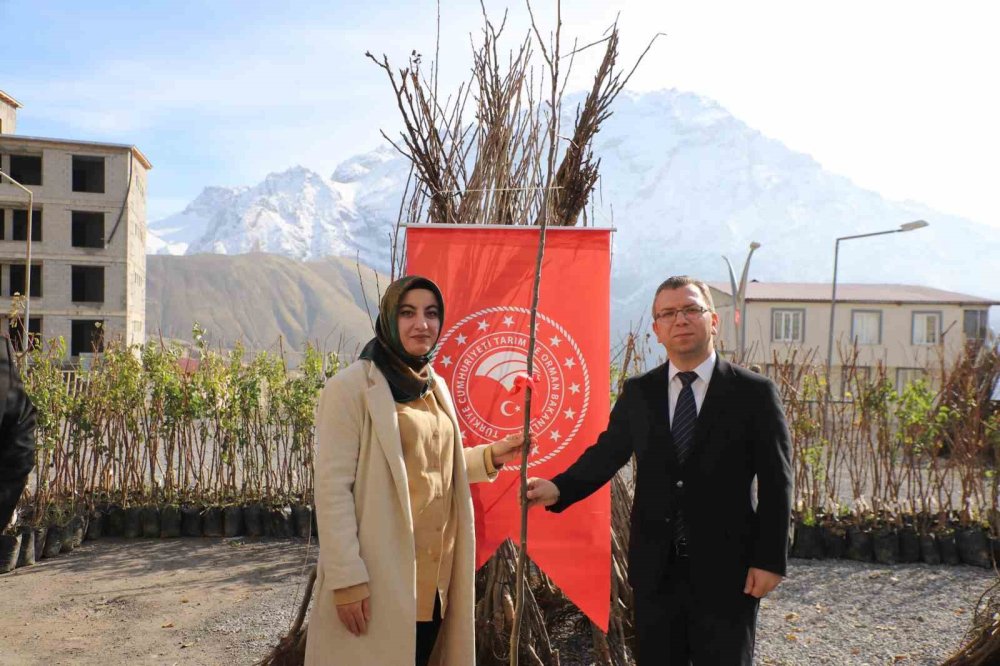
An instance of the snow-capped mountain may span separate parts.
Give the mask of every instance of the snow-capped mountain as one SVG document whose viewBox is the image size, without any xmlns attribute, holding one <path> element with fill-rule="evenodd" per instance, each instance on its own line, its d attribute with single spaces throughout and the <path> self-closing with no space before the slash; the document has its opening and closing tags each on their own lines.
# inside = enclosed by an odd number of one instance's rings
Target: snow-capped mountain
<svg viewBox="0 0 1000 666">
<path fill-rule="evenodd" d="M 670 274 L 686 274 L 725 280 L 724 254 L 740 265 L 752 240 L 763 244 L 754 257 L 750 277 L 765 281 L 829 281 L 831 273 L 835 237 L 891 229 L 915 219 L 927 219 L 931 227 L 911 233 L 858 240 L 841 245 L 841 281 L 923 284 L 1000 299 L 996 266 L 1000 251 L 1000 233 L 994 228 L 938 212 L 914 202 L 893 202 L 824 170 L 815 160 L 755 131 L 717 104 L 697 95 L 672 90 L 621 96 L 593 145 L 602 170 L 592 223 L 616 228 L 612 281 L 613 315 L 618 332 L 645 315 L 655 286 Z M 257 186 L 231 189 L 207 188 L 184 212 L 151 224 L 150 253 L 239 253 L 262 251 L 310 260 L 329 255 L 355 257 L 384 273 L 389 269 L 389 243 L 409 169 L 408 162 L 388 146 L 343 162 L 328 179 L 300 166 L 269 176 Z M 566 103 L 568 124 L 576 101 Z"/>
<path fill-rule="evenodd" d="M 147 251 L 151 254 L 170 254 L 177 255 L 184 254 L 205 235 L 215 215 L 233 205 L 238 195 L 250 189 L 249 187 L 230 188 L 216 187 L 206 187 L 199 196 L 186 207 L 183 211 L 152 223 L 147 238 Z"/>
<path fill-rule="evenodd" d="M 753 258 L 750 277 L 764 281 L 830 281 L 832 273 L 835 238 L 889 229 L 922 218 L 931 226 L 915 232 L 842 242 L 838 277 L 841 281 L 925 284 L 986 297 L 1000 297 L 997 262 L 1000 252 L 1000 231 L 911 202 L 893 202 L 853 184 L 848 178 L 825 171 L 815 160 L 757 132 L 713 102 L 691 94 L 663 91 L 641 95 L 627 94 L 617 100 L 614 114 L 595 141 L 595 153 L 601 157 L 602 180 L 597 223 L 617 226 L 612 294 L 619 314 L 645 312 L 657 283 L 670 274 L 689 274 L 727 280 L 723 254 L 740 267 L 752 240 L 763 244 Z"/>
<path fill-rule="evenodd" d="M 409 166 L 391 149 L 381 148 L 373 152 L 353 158 L 339 166 L 330 179 L 301 166 L 295 166 L 283 172 L 270 174 L 257 186 L 233 188 L 208 187 L 183 211 L 150 224 L 148 251 L 154 254 L 242 254 L 250 252 L 267 252 L 305 260 L 334 256 L 360 256 L 371 265 L 389 262 L 388 232 L 396 221 L 399 199 Z"/>
</svg>

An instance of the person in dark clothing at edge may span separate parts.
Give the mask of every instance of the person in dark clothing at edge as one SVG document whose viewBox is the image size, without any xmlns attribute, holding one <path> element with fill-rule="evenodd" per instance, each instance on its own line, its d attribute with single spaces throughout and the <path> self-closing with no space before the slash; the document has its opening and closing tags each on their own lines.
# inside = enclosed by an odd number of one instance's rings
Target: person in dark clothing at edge
<svg viewBox="0 0 1000 666">
<path fill-rule="evenodd" d="M 638 663 L 643 666 L 658 664 L 708 666 L 751 666 L 759 600 L 776 587 L 786 573 L 787 537 L 791 508 L 790 437 L 777 389 L 771 380 L 732 364 L 717 355 L 713 346 L 719 321 L 706 283 L 684 276 L 668 278 L 654 294 L 653 331 L 667 350 L 668 361 L 643 375 L 628 380 L 611 413 L 607 430 L 564 472 L 551 479 L 530 479 L 526 496 L 529 503 L 559 513 L 604 485 L 635 454 L 636 464 L 629 551 L 629 579 L 635 594 L 635 618 Z M 750 491 L 756 477 L 757 493 Z"/>
<path fill-rule="evenodd" d="M 9 525 L 34 463 L 36 415 L 35 409 L 27 395 L 16 364 L 13 348 L 9 337 L 4 336 L 4 342 L 0 344 L 0 418 L 0 532 Z"/>
</svg>

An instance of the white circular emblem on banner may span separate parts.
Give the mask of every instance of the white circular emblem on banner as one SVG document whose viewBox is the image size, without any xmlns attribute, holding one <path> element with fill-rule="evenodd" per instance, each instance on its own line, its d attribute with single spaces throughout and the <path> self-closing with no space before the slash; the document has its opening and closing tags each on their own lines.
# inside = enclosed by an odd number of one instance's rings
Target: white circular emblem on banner
<svg viewBox="0 0 1000 666">
<path fill-rule="evenodd" d="M 490 307 L 471 313 L 449 328 L 441 337 L 434 365 L 439 374 L 448 378 L 464 440 L 477 444 L 490 442 L 523 430 L 523 394 L 510 395 L 516 378 L 527 373 L 529 337 L 530 310 L 519 307 Z M 534 446 L 529 458 L 529 467 L 548 461 L 565 449 L 580 429 L 587 411 L 590 394 L 590 381 L 587 365 L 576 342 L 565 328 L 539 311 L 536 323 L 536 343 L 534 355 L 531 425 Z M 508 464 L 502 470 L 520 470 L 520 465 Z"/>
</svg>

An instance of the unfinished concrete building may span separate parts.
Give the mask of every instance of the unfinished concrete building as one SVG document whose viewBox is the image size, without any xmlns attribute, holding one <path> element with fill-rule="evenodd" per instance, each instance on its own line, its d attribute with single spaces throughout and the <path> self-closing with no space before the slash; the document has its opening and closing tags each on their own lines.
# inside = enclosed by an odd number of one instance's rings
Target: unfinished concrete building
<svg viewBox="0 0 1000 666">
<path fill-rule="evenodd" d="M 0 170 L 32 191 L 34 198 L 32 215 L 29 331 L 43 340 L 63 336 L 71 360 L 102 350 L 105 341 L 117 338 L 131 344 L 145 341 L 145 305 L 146 181 L 150 163 L 135 146 L 15 135 L 17 109 L 22 105 L 0 90 Z M 25 293 L 28 196 L 5 178 L 0 179 L 0 310 L 6 327 L 13 294 Z M 22 330 L 10 330 L 15 346 L 23 343 Z"/>
</svg>

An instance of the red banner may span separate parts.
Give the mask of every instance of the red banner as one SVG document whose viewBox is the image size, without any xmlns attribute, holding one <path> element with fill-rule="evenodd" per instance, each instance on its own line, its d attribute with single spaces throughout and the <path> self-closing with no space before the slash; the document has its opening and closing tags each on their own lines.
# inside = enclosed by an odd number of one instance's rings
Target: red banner
<svg viewBox="0 0 1000 666">
<path fill-rule="evenodd" d="M 536 227 L 427 226 L 408 226 L 406 237 L 407 273 L 428 276 L 442 288 L 445 301 L 445 318 L 434 368 L 450 387 L 466 447 L 490 442 L 523 429 L 523 394 L 511 395 L 516 383 L 526 380 L 531 300 L 540 230 Z M 547 232 L 536 326 L 531 422 L 534 444 L 529 460 L 529 476 L 551 478 L 573 463 L 606 427 L 609 414 L 609 348 L 610 230 L 559 227 Z M 529 555 L 594 623 L 607 632 L 610 590 L 610 492 L 607 486 L 558 515 L 537 509 L 529 513 Z M 476 514 L 477 566 L 482 566 L 507 537 L 519 541 L 520 511 L 517 500 L 519 466 L 507 464 L 493 484 L 472 484 Z"/>
</svg>

